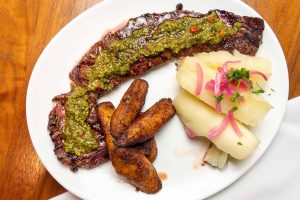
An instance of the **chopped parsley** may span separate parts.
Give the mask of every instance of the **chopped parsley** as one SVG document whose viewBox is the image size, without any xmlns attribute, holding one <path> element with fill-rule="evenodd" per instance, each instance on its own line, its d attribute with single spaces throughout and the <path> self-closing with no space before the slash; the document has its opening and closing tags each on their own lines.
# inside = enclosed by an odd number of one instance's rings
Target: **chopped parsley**
<svg viewBox="0 0 300 200">
<path fill-rule="evenodd" d="M 244 145 L 239 141 L 236 143 L 241 146 Z"/>
<path fill-rule="evenodd" d="M 260 85 L 256 83 L 259 88 L 259 89 L 255 91 L 250 91 L 254 94 L 260 94 L 265 92 L 265 89 L 264 91 Z"/>
<path fill-rule="evenodd" d="M 239 87 L 240 87 L 241 79 L 238 80 L 238 85 L 236 87 L 234 95 L 229 99 L 233 102 L 236 102 L 234 101 L 239 100 L 243 98 L 243 95 L 242 97 L 238 91 Z"/>
<path fill-rule="evenodd" d="M 249 81 L 250 76 L 249 71 L 249 70 L 244 69 L 246 68 L 242 68 L 240 69 L 232 69 L 230 73 L 226 74 L 226 78 L 228 79 L 232 79 L 232 81 L 238 80 Z"/>
<path fill-rule="evenodd" d="M 249 70 L 245 69 L 246 68 L 243 68 L 239 69 L 231 69 L 231 71 L 230 72 L 226 74 L 226 78 L 232 82 L 230 83 L 236 83 L 237 81 L 237 86 L 236 86 L 234 95 L 229 99 L 233 102 L 239 101 L 244 98 L 242 97 L 238 91 L 239 91 L 239 88 L 242 81 L 249 82 L 250 76 Z M 251 82 L 250 85 L 251 87 Z"/>
<path fill-rule="evenodd" d="M 255 91 L 250 91 L 254 94 L 260 94 L 266 92 L 261 88 Z"/>
<path fill-rule="evenodd" d="M 224 94 L 222 94 L 220 95 L 215 97 L 218 103 L 220 103 L 224 98 Z"/>
<path fill-rule="evenodd" d="M 253 88 L 253 83 L 250 79 L 249 81 L 249 86 L 252 91 Z"/>
<path fill-rule="evenodd" d="M 239 107 L 235 106 L 230 110 L 233 112 L 237 111 L 239 109 L 237 108 Z"/>
</svg>

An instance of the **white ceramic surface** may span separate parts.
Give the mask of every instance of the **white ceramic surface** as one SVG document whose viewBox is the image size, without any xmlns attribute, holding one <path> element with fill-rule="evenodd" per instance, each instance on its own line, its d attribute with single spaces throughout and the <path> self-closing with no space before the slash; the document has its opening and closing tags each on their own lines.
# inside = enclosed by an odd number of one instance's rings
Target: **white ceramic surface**
<svg viewBox="0 0 300 200">
<path fill-rule="evenodd" d="M 224 9 L 240 15 L 259 16 L 256 12 L 241 1 L 233 0 L 155 0 L 105 0 L 85 12 L 73 20 L 67 25 L 55 36 L 42 53 L 32 73 L 27 91 L 26 108 L 27 121 L 30 134 L 35 149 L 44 165 L 54 178 L 64 187 L 83 199 L 117 198 L 136 199 L 164 199 L 168 198 L 177 199 L 199 199 L 207 197 L 225 188 L 246 172 L 263 154 L 272 141 L 277 131 L 283 116 L 288 96 L 288 73 L 285 58 L 277 38 L 266 22 L 265 27 L 263 42 L 257 55 L 269 57 L 273 65 L 273 74 L 267 86 L 267 92 L 272 88 L 276 91 L 270 96 L 265 95 L 266 98 L 274 107 L 260 124 L 251 130 L 261 139 L 261 144 L 249 159 L 238 162 L 231 160 L 225 169 L 217 170 L 207 166 L 195 168 L 195 163 L 199 162 L 206 145 L 199 140 L 193 141 L 187 138 L 177 115 L 160 131 L 156 137 L 159 154 L 154 164 L 158 172 L 165 172 L 168 176 L 167 180 L 163 182 L 163 189 L 155 195 L 148 195 L 141 192 L 136 192 L 133 187 L 125 183 L 115 173 L 109 161 L 91 170 L 80 169 L 77 173 L 73 173 L 59 162 L 53 152 L 54 145 L 51 141 L 47 130 L 48 114 L 52 107 L 51 99 L 56 95 L 69 91 L 70 80 L 68 74 L 81 57 L 101 36 L 104 31 L 117 25 L 124 20 L 133 17 L 149 12 L 160 12 L 174 10 L 177 3 L 182 2 L 186 10 L 194 10 L 205 13 L 211 9 Z M 176 83 L 174 62 L 170 62 L 143 76 L 149 83 L 149 89 L 144 110 L 163 97 L 174 98 L 179 88 Z M 100 101 L 111 100 L 116 106 L 132 80 L 123 84 L 117 89 L 99 100 Z"/>
</svg>

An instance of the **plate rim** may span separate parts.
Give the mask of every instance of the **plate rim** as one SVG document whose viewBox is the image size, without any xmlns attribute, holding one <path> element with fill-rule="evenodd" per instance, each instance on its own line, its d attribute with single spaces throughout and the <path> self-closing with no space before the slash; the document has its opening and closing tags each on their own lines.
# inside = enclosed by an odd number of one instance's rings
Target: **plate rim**
<svg viewBox="0 0 300 200">
<path fill-rule="evenodd" d="M 105 5 L 117 0 L 105 0 L 98 3 L 84 11 L 77 16 L 66 24 L 63 28 L 61 28 L 49 42 L 43 50 L 35 64 L 32 70 L 28 84 L 26 94 L 26 119 L 28 130 L 32 144 L 33 144 L 35 151 L 46 169 L 56 181 L 66 189 L 77 196 L 83 199 L 87 197 L 80 191 L 74 191 L 72 187 L 70 187 L 63 182 L 60 177 L 56 176 L 56 175 L 46 164 L 46 159 L 41 156 L 36 144 L 34 141 L 31 127 L 29 123 L 29 100 L 32 86 L 35 75 L 36 77 L 37 70 L 36 66 L 38 66 L 43 58 L 46 56 L 47 49 L 49 49 L 56 43 L 54 42 L 63 36 L 66 31 L 83 18 L 91 12 L 99 7 L 105 6 Z M 272 41 L 274 41 L 280 48 L 280 52 L 283 56 L 284 60 L 283 61 L 287 77 L 287 89 L 285 94 L 286 98 L 285 97 L 284 111 L 280 117 L 280 123 L 278 124 L 276 133 L 274 134 L 264 150 L 263 150 L 261 155 L 252 163 L 248 166 L 244 167 L 241 171 L 235 178 L 231 179 L 225 183 L 222 189 L 217 189 L 211 194 L 204 197 L 205 198 L 212 196 L 224 190 L 229 186 L 240 178 L 256 164 L 263 157 L 265 153 L 271 145 L 278 132 L 280 126 L 282 122 L 288 100 L 289 88 L 289 77 L 286 59 L 282 48 L 278 39 L 276 35 L 265 19 L 255 10 L 244 2 L 240 1 L 240 5 L 244 6 L 249 10 L 253 12 L 258 16 L 264 20 L 265 25 L 265 29 L 267 28 L 271 30 Z M 234 0 L 228 0 L 231 1 L 236 1 Z"/>
</svg>

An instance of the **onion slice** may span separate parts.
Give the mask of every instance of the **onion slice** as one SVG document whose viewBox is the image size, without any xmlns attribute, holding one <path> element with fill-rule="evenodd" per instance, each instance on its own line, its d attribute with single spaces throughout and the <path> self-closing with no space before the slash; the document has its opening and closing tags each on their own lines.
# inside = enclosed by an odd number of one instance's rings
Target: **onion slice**
<svg viewBox="0 0 300 200">
<path fill-rule="evenodd" d="M 239 128 L 233 115 L 233 112 L 230 110 L 228 113 L 228 117 L 232 127 L 237 135 L 238 137 L 242 137 L 243 135 L 243 134 Z"/>
<path fill-rule="evenodd" d="M 209 130 L 208 137 L 211 141 L 212 140 L 216 137 L 223 131 L 224 131 L 230 122 L 231 125 L 238 137 L 242 137 L 243 135 L 243 134 L 239 128 L 235 119 L 233 115 L 233 112 L 230 110 L 226 116 L 224 118 L 222 122 L 219 126 L 215 128 L 210 131 Z"/>
<path fill-rule="evenodd" d="M 217 127 L 213 129 L 210 132 L 209 130 L 208 137 L 211 140 L 218 136 L 227 126 L 229 122 L 229 118 L 228 115 L 226 115 L 223 120 L 219 127 Z"/>
<path fill-rule="evenodd" d="M 268 79 L 268 77 L 266 75 L 259 71 L 255 70 L 250 70 L 250 74 L 256 74 L 262 76 L 265 81 L 269 80 Z"/>
<path fill-rule="evenodd" d="M 235 60 L 237 61 L 226 61 L 223 65 L 223 69 L 226 73 L 227 72 L 227 68 L 229 64 L 233 64 L 240 63 L 242 62 L 239 60 Z"/>
<path fill-rule="evenodd" d="M 184 129 L 187 135 L 191 138 L 193 138 L 197 137 L 197 136 L 193 130 L 185 126 L 184 125 Z"/>
<path fill-rule="evenodd" d="M 217 97 L 219 95 L 220 91 L 220 86 L 222 79 L 222 74 L 218 72 L 217 74 L 216 72 L 215 82 L 214 89 L 214 93 Z"/>
<path fill-rule="evenodd" d="M 196 86 L 195 91 L 196 96 L 200 95 L 202 89 L 203 81 L 203 73 L 202 66 L 198 63 L 196 64 L 197 72 L 197 82 Z"/>
<path fill-rule="evenodd" d="M 210 91 L 214 92 L 214 90 L 215 80 L 211 80 L 207 82 L 206 81 L 205 89 L 209 90 Z"/>
</svg>

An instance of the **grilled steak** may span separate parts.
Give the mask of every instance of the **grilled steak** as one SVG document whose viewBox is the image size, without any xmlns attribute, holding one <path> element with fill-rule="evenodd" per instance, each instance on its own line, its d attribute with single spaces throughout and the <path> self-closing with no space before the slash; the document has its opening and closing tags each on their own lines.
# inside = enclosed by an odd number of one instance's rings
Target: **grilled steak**
<svg viewBox="0 0 300 200">
<path fill-rule="evenodd" d="M 59 160 L 65 165 L 69 166 L 72 171 L 77 171 L 78 167 L 92 168 L 108 160 L 107 149 L 104 141 L 104 137 L 101 131 L 99 120 L 98 121 L 96 106 L 97 108 L 97 97 L 95 94 L 91 93 L 88 100 L 90 104 L 90 110 L 89 115 L 87 119 L 87 124 L 91 127 L 94 132 L 94 136 L 99 143 L 99 147 L 95 150 L 89 153 L 83 154 L 79 156 L 69 153 L 65 151 L 63 141 L 64 139 L 62 135 L 65 123 L 65 111 L 64 107 L 69 94 L 63 94 L 55 97 L 52 101 L 56 104 L 49 115 L 48 129 L 50 132 L 50 136 L 52 140 L 55 145 L 54 152 Z"/>
<path fill-rule="evenodd" d="M 69 75 L 74 85 L 87 89 L 89 108 L 88 116 L 85 122 L 92 130 L 96 139 L 99 143 L 99 147 L 89 153 L 85 153 L 78 155 L 66 152 L 64 148 L 64 130 L 66 118 L 66 113 L 65 105 L 72 92 L 58 96 L 53 99 L 54 107 L 49 115 L 48 129 L 50 133 L 51 138 L 55 145 L 54 152 L 60 161 L 71 168 L 71 170 L 76 171 L 78 167 L 92 168 L 107 160 L 107 151 L 97 116 L 96 107 L 97 98 L 108 92 L 120 84 L 126 79 L 140 75 L 148 71 L 152 68 L 173 58 L 177 58 L 183 56 L 188 56 L 200 52 L 207 52 L 221 50 L 225 50 L 231 52 L 235 50 L 248 55 L 255 55 L 262 41 L 262 36 L 264 28 L 264 22 L 262 19 L 253 17 L 242 17 L 226 11 L 220 10 L 213 10 L 205 14 L 189 11 L 182 10 L 182 5 L 178 4 L 175 11 L 156 14 L 145 14 L 136 18 L 130 19 L 124 27 L 114 32 L 108 33 L 87 52 L 80 61 L 73 69 Z M 108 50 L 115 42 L 124 40 L 132 35 L 134 31 L 139 30 L 146 27 L 154 33 L 163 22 L 170 21 L 175 21 L 187 17 L 196 19 L 206 17 L 213 14 L 224 24 L 229 27 L 233 27 L 239 22 L 240 28 L 235 34 L 224 37 L 218 42 L 204 42 L 200 41 L 187 48 L 182 48 L 177 52 L 167 48 L 160 52 L 149 56 L 139 55 L 136 60 L 125 73 L 111 73 L 109 77 L 105 77 L 106 81 L 105 84 L 110 84 L 110 89 L 106 89 L 98 86 L 91 90 L 88 89 L 90 82 L 87 73 L 97 62 L 97 58 L 103 51 Z M 198 29 L 191 29 L 191 31 L 198 31 Z M 147 42 L 146 39 L 141 37 L 145 42 Z M 219 32 L 222 36 L 222 31 Z"/>
<path fill-rule="evenodd" d="M 90 50 L 83 56 L 78 65 L 74 67 L 70 74 L 70 79 L 77 84 L 83 86 L 88 86 L 88 80 L 85 73 L 87 69 L 94 65 L 97 57 L 101 51 L 106 49 L 114 41 L 123 39 L 131 35 L 132 31 L 139 29 L 142 27 L 147 26 L 154 30 L 160 24 L 165 20 L 175 20 L 187 16 L 196 18 L 200 18 L 215 12 L 221 20 L 228 24 L 228 26 L 233 26 L 233 23 L 240 22 L 241 26 L 241 30 L 233 36 L 226 39 L 218 44 L 212 45 L 204 43 L 204 44 L 199 43 L 190 48 L 181 50 L 178 54 L 167 50 L 156 56 L 147 57 L 143 56 L 139 57 L 138 61 L 132 66 L 126 75 L 122 76 L 116 76 L 110 79 L 114 86 L 118 85 L 124 80 L 130 77 L 139 75 L 144 73 L 150 69 L 173 58 L 177 58 L 183 56 L 189 56 L 195 53 L 202 52 L 207 52 L 221 50 L 225 50 L 231 52 L 237 49 L 240 53 L 250 55 L 255 55 L 262 41 L 262 37 L 264 28 L 264 21 L 259 18 L 243 16 L 243 17 L 233 14 L 233 13 L 221 10 L 213 10 L 205 14 L 189 11 L 181 10 L 182 6 L 177 6 L 175 11 L 158 14 L 150 14 L 148 13 L 136 18 L 130 19 L 124 27 L 114 33 L 110 33 L 103 37 L 103 39 L 92 46 Z"/>
</svg>

